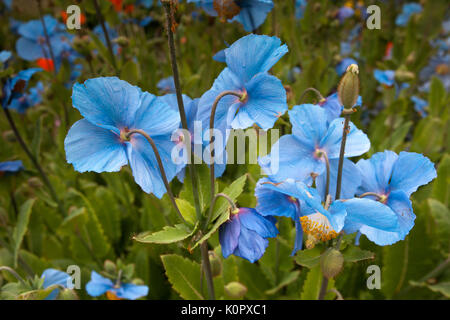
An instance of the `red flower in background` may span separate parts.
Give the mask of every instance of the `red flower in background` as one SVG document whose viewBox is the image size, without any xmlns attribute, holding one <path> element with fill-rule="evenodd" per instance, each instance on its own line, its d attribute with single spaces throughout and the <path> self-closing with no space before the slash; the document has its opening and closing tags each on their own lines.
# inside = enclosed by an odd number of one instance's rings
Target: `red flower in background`
<svg viewBox="0 0 450 320">
<path fill-rule="evenodd" d="M 63 11 L 61 11 L 61 16 L 64 23 L 65 24 L 67 20 L 68 16 L 67 12 Z M 80 19 L 80 23 L 83 24 L 86 22 L 86 16 L 82 13 L 81 12 Z"/>
<path fill-rule="evenodd" d="M 54 63 L 52 59 L 40 58 L 39 59 L 35 61 L 39 67 L 49 72 L 54 71 L 55 67 L 54 68 Z"/>
</svg>

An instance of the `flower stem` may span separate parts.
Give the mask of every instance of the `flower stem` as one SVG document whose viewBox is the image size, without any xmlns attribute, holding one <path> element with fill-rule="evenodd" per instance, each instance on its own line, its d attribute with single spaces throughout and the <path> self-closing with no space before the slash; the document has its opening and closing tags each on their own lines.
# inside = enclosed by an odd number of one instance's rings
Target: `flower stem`
<svg viewBox="0 0 450 320">
<path fill-rule="evenodd" d="M 102 30 L 104 34 L 108 49 L 111 57 L 111 61 L 116 72 L 118 74 L 118 70 L 113 49 L 109 35 L 107 30 L 106 27 L 103 15 L 102 15 L 100 7 L 98 3 L 98 0 L 93 0 L 93 3 L 96 11 L 97 17 L 100 23 Z"/>
<path fill-rule="evenodd" d="M 171 27 L 174 23 L 173 18 L 173 14 L 170 1 L 162 1 L 166 16 L 166 26 L 168 38 L 168 45 L 170 53 L 170 60 L 173 74 L 177 100 L 181 122 L 183 129 L 188 131 L 188 126 L 186 114 L 184 106 L 177 62 L 176 59 L 176 49 L 174 39 L 174 35 Z M 191 179 L 194 202 L 194 205 L 196 210 L 197 220 L 201 220 L 202 214 L 200 204 L 198 189 L 198 182 L 194 159 L 194 154 L 190 151 L 191 143 L 191 137 L 188 135 L 186 142 L 186 147 L 190 161 L 188 167 L 189 174 Z"/>
<path fill-rule="evenodd" d="M 39 15 L 41 23 L 43 27 L 44 34 L 46 42 L 47 45 L 49 50 L 50 56 L 52 60 L 54 66 L 53 70 L 55 75 L 57 75 L 56 67 L 56 63 L 55 58 L 52 47 L 50 41 L 46 26 L 45 21 L 42 14 L 42 7 L 41 0 L 37 0 L 38 4 Z"/>
<path fill-rule="evenodd" d="M 209 258 L 207 241 L 203 241 L 200 246 L 202 259 L 202 266 L 205 273 L 208 290 L 209 296 L 211 300 L 215 300 L 215 296 L 213 279 L 212 275 L 210 262 Z"/>
<path fill-rule="evenodd" d="M 319 99 L 319 102 L 321 102 L 325 100 L 325 99 L 322 95 L 317 89 L 311 87 L 306 89 L 305 89 L 302 94 L 300 98 L 299 103 L 303 103 L 302 102 L 307 93 L 311 91 L 315 93 Z"/>
<path fill-rule="evenodd" d="M 20 133 L 7 107 L 0 108 L 3 110 L 10 126 L 15 135 L 17 140 L 22 148 L 25 152 L 41 176 L 44 183 L 47 187 L 53 200 L 57 203 L 58 208 L 61 214 L 64 216 L 65 212 L 63 207 L 49 179 L 35 157 L 32 153 L 27 146 Z"/>
<path fill-rule="evenodd" d="M 211 208 L 214 208 L 217 199 L 221 197 L 226 199 L 229 203 L 233 211 L 235 211 L 237 208 L 233 200 L 227 195 L 223 193 L 217 193 L 214 197 L 211 203 Z M 205 223 L 205 228 L 206 228 L 210 221 L 212 213 L 212 210 L 209 210 L 209 213 L 207 219 Z"/>
<path fill-rule="evenodd" d="M 143 130 L 139 129 L 131 129 L 127 134 L 127 138 L 129 138 L 132 134 L 137 133 L 141 134 L 150 144 L 156 157 L 162 179 L 165 186 L 170 199 L 179 217 L 183 222 L 183 223 L 187 223 L 186 222 L 181 213 L 176 203 L 174 196 L 170 187 L 160 155 L 155 143 L 154 142 L 152 138 Z"/>
<path fill-rule="evenodd" d="M 7 266 L 0 266 L 0 271 L 7 271 L 11 274 L 18 280 L 26 287 L 27 287 L 27 285 L 23 278 L 13 269 Z"/>
</svg>

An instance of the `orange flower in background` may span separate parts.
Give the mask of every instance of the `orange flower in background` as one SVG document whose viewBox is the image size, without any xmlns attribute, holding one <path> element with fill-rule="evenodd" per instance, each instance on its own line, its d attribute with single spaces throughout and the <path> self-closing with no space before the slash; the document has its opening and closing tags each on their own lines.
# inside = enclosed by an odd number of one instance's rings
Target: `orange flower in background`
<svg viewBox="0 0 450 320">
<path fill-rule="evenodd" d="M 54 63 L 52 59 L 40 58 L 36 61 L 36 62 L 38 66 L 46 71 L 51 72 L 49 71 L 54 71 L 55 67 L 54 68 Z"/>
<path fill-rule="evenodd" d="M 122 4 L 123 0 L 109 0 L 113 5 L 116 12 L 118 12 L 122 11 Z"/>
<path fill-rule="evenodd" d="M 64 23 L 65 24 L 67 20 L 68 16 L 67 12 L 63 11 L 61 11 L 61 16 Z M 86 22 L 86 16 L 82 13 L 81 12 L 80 19 L 80 23 L 83 24 Z"/>
</svg>

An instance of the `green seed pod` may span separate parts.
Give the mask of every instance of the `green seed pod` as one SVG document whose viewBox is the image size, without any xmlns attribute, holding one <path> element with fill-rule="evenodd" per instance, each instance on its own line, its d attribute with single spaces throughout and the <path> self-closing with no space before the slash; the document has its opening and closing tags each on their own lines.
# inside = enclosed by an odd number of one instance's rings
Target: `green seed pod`
<svg viewBox="0 0 450 320">
<path fill-rule="evenodd" d="M 329 248 L 324 254 L 322 254 L 320 262 L 321 266 L 321 269 L 324 276 L 329 279 L 335 277 L 343 268 L 344 258 L 341 252 L 333 248 Z"/>
<path fill-rule="evenodd" d="M 360 70 L 356 64 L 351 64 L 347 69 L 340 82 L 338 88 L 338 97 L 340 102 L 346 110 L 351 110 L 356 103 L 359 95 L 359 79 L 358 75 Z"/>
<path fill-rule="evenodd" d="M 216 254 L 214 251 L 209 251 L 209 256 L 211 267 L 211 272 L 213 277 L 219 276 L 222 272 L 222 264 L 220 259 Z"/>
<path fill-rule="evenodd" d="M 238 282 L 233 281 L 233 282 L 228 283 L 224 288 L 226 295 L 230 297 L 230 298 L 239 299 L 243 298 L 247 292 L 248 289 L 242 284 Z"/>
</svg>

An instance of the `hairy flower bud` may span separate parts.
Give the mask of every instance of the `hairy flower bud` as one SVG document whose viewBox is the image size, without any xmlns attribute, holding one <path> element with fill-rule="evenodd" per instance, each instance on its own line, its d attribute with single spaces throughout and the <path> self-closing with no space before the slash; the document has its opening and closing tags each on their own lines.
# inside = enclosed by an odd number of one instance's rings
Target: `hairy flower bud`
<svg viewBox="0 0 450 320">
<path fill-rule="evenodd" d="M 404 82 L 413 80 L 415 77 L 414 73 L 413 73 L 409 71 L 399 69 L 395 71 L 395 79 L 400 82 Z"/>
<path fill-rule="evenodd" d="M 239 299 L 243 298 L 247 292 L 248 289 L 242 284 L 238 282 L 233 281 L 233 282 L 228 283 L 224 288 L 226 295 L 230 297 L 230 298 Z"/>
<path fill-rule="evenodd" d="M 347 69 L 340 82 L 337 90 L 340 103 L 344 106 L 344 109 L 351 110 L 356 103 L 359 95 L 359 79 L 358 75 L 360 70 L 356 64 L 352 64 L 347 67 Z"/>
<path fill-rule="evenodd" d="M 344 258 L 341 252 L 333 248 L 329 248 L 324 254 L 322 254 L 320 262 L 321 266 L 321 269 L 324 276 L 329 279 L 335 277 L 343 268 Z"/>
</svg>

